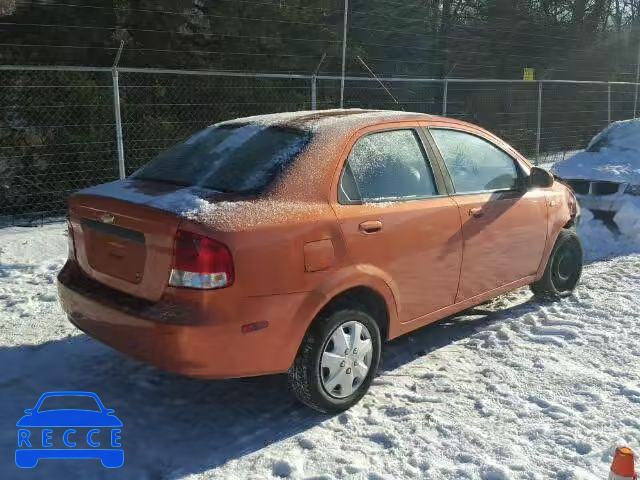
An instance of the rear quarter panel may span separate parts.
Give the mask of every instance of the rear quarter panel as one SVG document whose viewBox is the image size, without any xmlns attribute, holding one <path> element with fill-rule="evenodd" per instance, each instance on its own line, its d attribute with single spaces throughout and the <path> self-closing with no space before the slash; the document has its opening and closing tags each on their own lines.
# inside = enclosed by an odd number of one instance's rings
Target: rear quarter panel
<svg viewBox="0 0 640 480">
<path fill-rule="evenodd" d="M 236 273 L 236 282 L 232 288 L 241 290 L 243 296 L 277 295 L 310 291 L 334 271 L 346 262 L 346 256 L 334 213 L 328 204 L 312 203 L 300 207 L 301 211 L 294 214 L 286 203 L 274 202 L 272 206 L 274 213 L 273 221 L 256 222 L 236 231 L 226 231 L 204 225 L 185 223 L 181 227 L 210 236 L 223 242 L 229 247 L 233 256 Z M 320 241 L 332 242 L 334 259 L 326 259 L 327 268 L 307 273 L 305 266 L 305 246 Z"/>
</svg>

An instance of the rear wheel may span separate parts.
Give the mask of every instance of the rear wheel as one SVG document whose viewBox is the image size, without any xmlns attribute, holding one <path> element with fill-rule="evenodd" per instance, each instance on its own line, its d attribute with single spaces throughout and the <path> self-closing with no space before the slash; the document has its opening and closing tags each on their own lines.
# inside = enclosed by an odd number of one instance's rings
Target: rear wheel
<svg viewBox="0 0 640 480">
<path fill-rule="evenodd" d="M 552 251 L 542 278 L 531 285 L 531 289 L 536 296 L 546 299 L 554 300 L 566 297 L 572 294 L 580 279 L 583 265 L 583 250 L 581 242 L 575 231 L 564 229 L 560 233 Z"/>
<path fill-rule="evenodd" d="M 314 323 L 305 337 L 299 353 L 288 375 L 291 389 L 300 401 L 317 410 L 326 413 L 334 413 L 346 410 L 359 401 L 366 393 L 377 370 L 380 358 L 381 340 L 379 328 L 375 320 L 358 305 L 344 305 L 320 316 Z"/>
</svg>

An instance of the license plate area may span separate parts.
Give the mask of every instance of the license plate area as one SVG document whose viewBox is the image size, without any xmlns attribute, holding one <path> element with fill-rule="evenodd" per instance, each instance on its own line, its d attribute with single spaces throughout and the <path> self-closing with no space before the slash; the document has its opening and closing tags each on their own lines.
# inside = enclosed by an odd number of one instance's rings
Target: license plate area
<svg viewBox="0 0 640 480">
<path fill-rule="evenodd" d="M 88 262 L 91 268 L 102 273 L 136 284 L 142 282 L 146 258 L 146 248 L 145 237 L 143 233 L 118 226 L 102 223 L 94 220 L 84 219 L 81 224 L 85 241 L 85 248 Z"/>
</svg>

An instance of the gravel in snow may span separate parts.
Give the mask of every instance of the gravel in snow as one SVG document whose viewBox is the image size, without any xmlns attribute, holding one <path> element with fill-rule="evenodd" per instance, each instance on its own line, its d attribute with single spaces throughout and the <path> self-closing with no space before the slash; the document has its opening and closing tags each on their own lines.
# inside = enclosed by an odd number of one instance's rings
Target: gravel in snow
<svg viewBox="0 0 640 480">
<path fill-rule="evenodd" d="M 372 479 L 424 478 L 435 479 L 606 479 L 614 446 L 626 444 L 640 451 L 640 240 L 627 237 L 615 238 L 596 221 L 588 221 L 580 226 L 591 263 L 585 269 L 583 281 L 574 297 L 550 305 L 534 301 L 525 288 L 387 344 L 380 373 L 369 394 L 352 410 L 334 417 L 320 415 L 292 401 L 283 376 L 227 381 L 193 380 L 167 374 L 127 358 L 80 333 L 66 321 L 56 300 L 55 277 L 66 257 L 66 239 L 62 223 L 31 229 L 12 228 L 0 230 L 0 406 L 5 426 L 0 433 L 5 458 L 0 467 L 0 478 L 132 478 L 237 479 L 241 478 Z M 124 423 L 125 466 L 117 470 L 105 470 L 98 461 L 44 460 L 33 470 L 18 470 L 12 461 L 17 435 L 15 423 L 45 390 L 86 390 L 96 392 L 108 408 L 113 408 Z"/>
</svg>

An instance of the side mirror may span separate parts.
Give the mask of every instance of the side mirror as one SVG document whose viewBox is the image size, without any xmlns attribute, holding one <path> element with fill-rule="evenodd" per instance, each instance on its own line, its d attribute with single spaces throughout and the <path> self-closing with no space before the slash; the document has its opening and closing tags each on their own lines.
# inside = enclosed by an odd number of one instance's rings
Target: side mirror
<svg viewBox="0 0 640 480">
<path fill-rule="evenodd" d="M 546 170 L 542 168 L 533 166 L 531 169 L 528 181 L 528 185 L 529 189 L 536 188 L 547 188 L 551 187 L 554 183 L 554 178 L 552 174 Z"/>
</svg>

